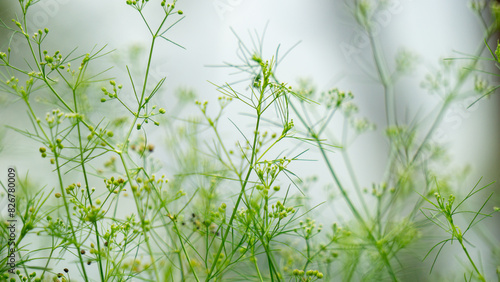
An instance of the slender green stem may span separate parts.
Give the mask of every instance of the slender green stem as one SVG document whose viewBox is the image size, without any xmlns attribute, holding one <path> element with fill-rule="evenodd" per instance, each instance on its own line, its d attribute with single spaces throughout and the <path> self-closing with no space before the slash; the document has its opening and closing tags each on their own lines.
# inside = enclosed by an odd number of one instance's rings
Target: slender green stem
<svg viewBox="0 0 500 282">
<path fill-rule="evenodd" d="M 69 225 L 70 225 L 71 234 L 73 238 L 73 244 L 76 248 L 79 261 L 81 268 L 85 281 L 89 281 L 88 277 L 81 252 L 80 244 L 79 244 L 76 236 L 76 232 L 74 227 L 72 217 L 67 200 L 61 173 L 59 162 L 59 157 L 57 153 L 57 148 L 58 147 L 54 146 L 54 156 L 55 162 L 57 169 L 58 180 L 63 201 Z"/>
<path fill-rule="evenodd" d="M 464 244 L 462 239 L 460 239 L 459 242 L 461 244 L 462 248 L 469 260 L 477 274 L 479 279 L 482 281 L 486 281 L 484 277 L 481 273 L 477 267 L 469 254 L 468 250 L 467 249 Z"/>
<path fill-rule="evenodd" d="M 87 196 L 90 205 L 93 206 L 89 182 L 87 174 L 84 156 L 84 147 L 82 141 L 82 136 L 80 122 L 80 118 L 77 121 L 77 127 L 79 147 L 80 163 L 81 169 L 82 167 L 82 172 L 84 179 Z M 95 230 L 95 234 L 98 253 L 98 257 L 99 273 L 102 281 L 106 281 L 103 270 L 100 237 L 98 226 L 96 221 L 93 221 L 92 224 Z M 79 112 L 78 108 L 78 104 L 76 94 L 76 89 L 73 89 L 74 110 L 78 113 Z"/>
<path fill-rule="evenodd" d="M 180 243 L 184 254 L 185 255 L 188 262 L 190 268 L 196 280 L 196 281 L 200 281 L 195 270 L 190 258 L 189 253 L 188 253 L 182 238 L 180 230 L 179 230 L 176 222 L 174 222 L 174 229 L 179 238 Z M 182 265 L 182 263 L 180 264 Z M 182 266 L 180 267 L 182 268 Z M 180 254 L 179 255 L 180 257 Z"/>
<path fill-rule="evenodd" d="M 59 162 L 59 157 L 57 153 L 57 146 L 53 145 L 51 141 L 54 138 L 49 137 L 48 135 L 40 124 L 40 123 L 36 122 L 37 126 L 44 135 L 46 141 L 50 144 L 50 148 L 53 148 L 54 157 L 57 170 L 59 185 L 62 197 L 64 203 L 65 209 L 73 239 L 73 244 L 77 250 L 78 255 L 81 268 L 85 279 L 88 280 L 87 274 L 85 268 L 82 256 L 80 252 L 80 247 L 77 240 L 75 230 L 73 224 L 71 211 L 70 213 L 69 209 L 69 205 L 67 201 L 66 194 L 64 190 L 64 186 L 61 173 Z M 33 119 L 37 121 L 37 117 L 32 108 L 28 99 L 28 96 L 23 98 Z"/>
<path fill-rule="evenodd" d="M 305 239 L 306 243 L 306 252 L 307 260 L 303 268 L 304 273 L 307 269 L 307 268 L 311 261 L 310 250 L 310 245 L 309 238 L 306 237 Z"/>
<path fill-rule="evenodd" d="M 185 281 L 184 274 L 184 270 L 182 256 L 180 252 L 177 252 L 179 261 L 179 265 L 181 274 L 181 281 Z M 197 281 L 199 281 L 198 278 Z"/>
<path fill-rule="evenodd" d="M 212 122 L 210 125 L 214 131 L 214 132 L 216 135 L 217 140 L 219 143 L 225 155 L 229 162 L 231 169 L 237 174 L 240 179 L 241 175 L 238 170 L 234 164 L 228 151 L 217 129 L 216 124 Z M 204 115 L 208 118 L 206 115 L 206 114 Z"/>
<path fill-rule="evenodd" d="M 209 271 L 207 276 L 206 281 L 209 281 L 215 269 L 218 260 L 224 247 L 224 244 L 227 240 L 229 234 L 232 228 L 232 224 L 236 216 L 237 211 L 241 201 L 245 193 L 246 187 L 248 183 L 249 179 L 254 167 L 254 161 L 256 158 L 256 149 L 258 137 L 258 131 L 260 126 L 261 116 L 261 106 L 264 93 L 266 86 L 267 85 L 263 85 L 261 91 L 258 103 L 257 112 L 257 118 L 254 132 L 252 150 L 251 158 L 249 162 L 249 166 L 245 177 L 242 183 L 241 189 L 231 215 L 231 216 L 227 225 L 228 227 L 225 232 L 222 238 L 220 247 L 219 247 L 215 257 L 214 258 L 212 266 Z"/>
<path fill-rule="evenodd" d="M 368 31 L 369 34 L 370 44 L 372 48 L 372 52 L 375 63 L 379 77 L 381 83 L 384 89 L 384 93 L 386 110 L 386 121 L 388 126 L 390 126 L 397 123 L 397 118 L 396 114 L 395 103 L 394 90 L 392 84 L 393 84 L 388 73 L 385 60 L 382 52 L 376 39 L 372 33 Z"/>
<path fill-rule="evenodd" d="M 377 243 L 377 240 L 374 235 L 372 231 L 353 203 L 344 187 L 341 183 L 328 157 L 321 141 L 319 137 L 309 126 L 303 118 L 299 111 L 297 110 L 292 101 L 289 101 L 289 105 L 296 114 L 309 133 L 315 141 L 326 164 L 330 173 L 348 206 L 351 211 L 360 224 L 361 224 L 368 234 L 369 238 L 372 243 L 377 249 L 385 265 L 390 276 L 393 281 L 398 281 L 387 254 L 383 249 L 381 245 Z"/>
<path fill-rule="evenodd" d="M 164 24 L 167 19 L 169 14 L 167 13 L 163 19 L 156 32 L 152 37 L 147 63 L 146 71 L 144 77 L 143 85 L 138 105 L 137 111 L 134 115 L 134 118 L 128 131 L 124 139 L 125 139 L 123 151 L 117 152 L 119 155 L 123 166 L 127 176 L 127 178 L 132 188 L 132 179 L 128 170 L 125 158 L 123 152 L 127 152 L 128 150 L 129 139 L 140 115 L 140 113 L 144 106 L 145 96 L 150 71 L 152 62 L 153 53 L 155 46 L 156 39 Z M 133 191 L 134 199 L 137 210 L 140 218 L 145 240 L 149 254 L 151 258 L 153 266 L 156 279 L 160 282 L 160 278 L 158 270 L 147 232 L 146 227 L 145 220 L 145 216 L 136 195 L 135 191 Z"/>
<path fill-rule="evenodd" d="M 214 256 L 214 261 L 211 268 L 208 273 L 206 281 L 209 281 L 216 266 L 216 263 L 219 258 L 224 247 L 224 242 L 226 242 L 234 220 L 240 203 L 242 199 L 245 192 L 248 181 L 250 176 L 253 169 L 253 164 L 255 156 L 255 150 L 253 149 L 251 158 L 249 167 L 245 178 L 242 184 L 242 187 L 239 194 L 232 213 L 228 223 L 228 227 L 225 232 L 223 236 L 221 241 L 221 245 L 218 250 L 215 257 Z M 256 130 L 254 135 L 254 139 L 253 148 L 256 146 L 257 135 L 257 131 L 259 127 L 260 119 L 260 115 L 257 118 Z"/>
<path fill-rule="evenodd" d="M 276 280 L 273 278 L 276 277 L 277 281 L 282 281 L 281 276 L 277 269 L 273 253 L 270 247 L 269 241 L 265 241 L 267 242 L 263 242 L 263 246 L 267 257 L 268 265 L 270 273 L 271 281 L 272 281 Z"/>
<path fill-rule="evenodd" d="M 158 38 L 159 34 L 169 15 L 168 13 L 167 13 L 160 24 L 155 34 L 152 34 L 152 37 L 148 56 L 147 65 L 143 81 L 143 87 L 142 85 L 141 95 L 139 99 L 137 111 L 134 115 L 133 121 L 125 137 L 125 141 L 124 152 L 128 147 L 129 139 L 133 130 L 136 126 L 136 123 L 140 115 L 141 110 L 144 106 L 145 95 L 147 88 L 147 84 L 151 67 L 152 61 L 153 53 L 155 46 L 156 39 Z M 144 20 L 146 23 L 147 26 L 147 22 Z M 141 15 L 142 17 L 142 12 Z M 149 24 L 148 27 L 149 29 Z"/>
<path fill-rule="evenodd" d="M 383 54 L 382 49 L 379 45 L 378 41 L 375 37 L 372 31 L 368 28 L 367 30 L 373 57 L 381 85 L 383 86 L 384 92 L 385 109 L 387 126 L 389 129 L 390 126 L 397 125 L 396 105 L 393 83 L 388 70 L 386 60 Z M 387 168 L 387 172 L 386 177 L 389 177 L 389 172 L 392 167 L 395 160 L 397 148 L 395 148 L 395 145 L 392 139 L 389 139 L 389 158 Z M 378 224 L 381 224 L 380 220 Z"/>
<path fill-rule="evenodd" d="M 486 46 L 483 42 L 485 42 L 487 42 L 492 35 L 494 30 L 491 26 L 486 32 L 485 36 L 483 41 L 480 45 L 477 49 L 471 63 L 468 65 L 472 66 L 464 69 L 464 72 L 451 92 L 447 94 L 446 99 L 439 111 L 430 128 L 411 159 L 410 165 L 414 163 L 417 159 L 425 146 L 428 142 L 437 128 L 442 119 L 444 114 L 448 108 L 451 102 L 455 97 L 471 72 L 471 69 L 476 65 L 480 58 L 480 56 L 486 48 Z"/>
<path fill-rule="evenodd" d="M 347 146 L 347 139 L 348 131 L 347 133 L 348 126 L 348 122 L 347 117 L 344 122 L 343 128 L 342 139 L 342 145 L 343 147 L 341 151 L 342 156 L 348 172 L 355 189 L 355 191 L 361 203 L 366 216 L 369 217 L 370 213 L 368 209 L 368 206 L 363 195 L 352 165 L 351 160 L 347 151 L 347 148 L 344 147 Z M 320 134 L 319 132 L 318 135 Z"/>
<path fill-rule="evenodd" d="M 254 259 L 255 257 L 255 246 L 256 245 L 252 246 L 252 255 L 251 262 L 252 260 L 255 267 L 257 273 L 260 281 L 262 282 L 264 281 L 262 276 L 256 259 Z"/>
<path fill-rule="evenodd" d="M 143 232 L 144 238 L 148 251 L 157 281 L 160 281 L 159 277 L 160 278 L 158 270 L 156 261 L 154 257 L 154 253 L 151 246 L 149 239 L 148 232 L 146 226 L 146 220 L 144 211 L 140 204 L 137 194 L 137 191 L 134 191 L 132 178 L 122 152 L 119 155 L 127 177 L 128 182 L 131 188 L 138 215 L 141 223 L 141 227 Z"/>
<path fill-rule="evenodd" d="M 51 237 L 51 250 L 49 254 L 48 259 L 47 259 L 41 275 L 41 277 L 43 277 L 48 268 L 48 266 L 52 258 L 53 254 L 54 250 L 55 252 L 56 247 L 54 247 L 54 237 Z"/>
</svg>

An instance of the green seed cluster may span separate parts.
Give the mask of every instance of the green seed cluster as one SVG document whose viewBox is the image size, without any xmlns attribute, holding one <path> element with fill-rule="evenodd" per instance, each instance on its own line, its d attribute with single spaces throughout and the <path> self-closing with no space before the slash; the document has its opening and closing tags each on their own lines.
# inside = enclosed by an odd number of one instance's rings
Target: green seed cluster
<svg viewBox="0 0 500 282">
<path fill-rule="evenodd" d="M 309 270 L 305 271 L 303 270 L 295 269 L 292 271 L 292 275 L 295 276 L 304 277 L 303 280 L 304 281 L 312 281 L 312 279 L 321 279 L 324 277 L 323 273 L 322 273 L 317 270 Z M 305 275 L 306 277 L 303 276 Z"/>
<path fill-rule="evenodd" d="M 208 101 L 205 101 L 201 102 L 197 100 L 196 99 L 195 103 L 199 108 L 200 106 L 200 109 L 205 115 L 207 107 L 208 103 Z"/>
<path fill-rule="evenodd" d="M 108 144 L 105 143 L 109 141 L 108 140 L 114 136 L 114 131 L 101 128 L 100 129 L 96 131 L 93 127 L 89 127 L 90 133 L 87 137 L 88 142 L 89 141 L 93 141 L 100 145 L 104 147 Z"/>
<path fill-rule="evenodd" d="M 337 88 L 333 88 L 325 92 L 322 92 L 319 100 L 328 108 L 338 108 L 344 103 L 354 98 L 354 95 L 350 91 L 346 93 L 345 91 L 342 91 Z"/>
<path fill-rule="evenodd" d="M 39 75 L 40 74 L 34 72 L 30 72 L 29 75 L 29 80 L 28 78 L 24 86 L 19 86 L 19 79 L 14 76 L 13 76 L 9 79 L 5 81 L 5 84 L 13 90 L 14 90 L 17 95 L 21 98 L 25 100 L 29 99 L 28 94 L 31 90 L 33 85 L 34 85 L 34 81 L 33 77 L 38 77 Z"/>
<path fill-rule="evenodd" d="M 219 104 L 221 109 L 223 109 L 234 99 L 231 97 L 223 96 L 219 96 L 218 99 Z"/>
<path fill-rule="evenodd" d="M 75 196 L 69 200 L 74 205 L 73 209 L 78 211 L 78 216 L 84 221 L 94 223 L 104 218 L 106 212 L 105 208 L 104 210 L 101 206 L 99 206 L 96 201 L 93 205 L 87 204 L 86 206 L 85 203 L 81 201 L 77 196 L 76 198 L 76 194 L 69 194 L 73 196 Z M 97 204 L 97 206 L 95 205 L 94 204 Z"/>
<path fill-rule="evenodd" d="M 151 143 L 148 143 L 145 138 L 141 137 L 140 137 L 132 143 L 130 145 L 130 149 L 134 152 L 135 152 L 141 156 L 142 156 L 147 153 L 153 153 L 155 149 L 155 145 Z"/>
<path fill-rule="evenodd" d="M 397 53 L 396 58 L 396 71 L 400 74 L 408 74 L 412 72 L 415 68 L 416 65 L 419 60 L 419 56 L 407 49 L 402 49 Z"/>
<path fill-rule="evenodd" d="M 104 181 L 105 186 L 109 192 L 114 193 L 118 193 L 118 191 L 124 187 L 125 180 L 124 179 L 120 177 L 116 178 L 114 177 L 110 177 L 112 178 L 106 179 Z"/>
<path fill-rule="evenodd" d="M 22 281 L 32 281 L 39 282 L 44 281 L 44 276 L 37 276 L 39 275 L 35 272 L 25 275 L 22 274 L 20 270 L 16 270 L 15 274 L 16 274 L 18 279 L 14 278 L 10 278 L 9 280 L 9 273 L 5 272 L 6 273 L 1 274 L 0 279 L 1 277 L 1 281 L 7 281 L 11 282 Z"/>
<path fill-rule="evenodd" d="M 379 184 L 372 183 L 371 193 L 372 195 L 378 198 L 380 198 L 388 191 L 392 193 L 396 192 L 395 191 L 395 188 L 393 187 L 389 189 L 387 185 L 387 183 L 383 182 Z M 367 189 L 364 190 L 367 191 Z"/>
<path fill-rule="evenodd" d="M 285 206 L 281 201 L 277 201 L 276 204 L 277 205 L 272 205 L 271 212 L 269 213 L 269 217 L 272 218 L 276 218 L 283 219 L 291 214 L 295 213 L 295 209 L 292 207 L 285 207 Z"/>
<path fill-rule="evenodd" d="M 127 0 L 126 3 L 128 5 L 139 11 L 142 11 L 148 2 L 151 2 L 148 0 Z M 172 12 L 175 8 L 176 0 L 172 1 L 174 2 L 167 5 L 166 0 L 161 0 L 160 4 L 164 11 L 167 15 L 171 14 Z M 183 11 L 179 10 L 178 9 L 177 14 L 182 15 L 183 15 Z"/>
<path fill-rule="evenodd" d="M 40 62 L 40 65 L 49 67 L 52 71 L 58 68 L 60 69 L 64 69 L 65 67 L 63 64 L 63 57 L 60 51 L 56 51 L 53 56 L 49 55 L 48 56 L 48 51 L 44 49 L 43 53 L 44 57 L 44 61 Z"/>
<path fill-rule="evenodd" d="M 23 35 L 28 39 L 31 37 L 25 32 L 25 31 L 21 23 L 22 22 L 17 21 L 16 19 L 12 19 L 12 21 L 18 28 Z"/>
<path fill-rule="evenodd" d="M 105 96 L 106 96 L 110 99 L 113 99 L 118 97 L 118 93 L 120 89 L 121 90 L 123 86 L 120 83 L 118 86 L 114 80 L 112 80 L 109 82 L 112 87 L 112 91 L 108 91 L 106 87 L 102 87 L 101 90 Z M 107 99 L 105 98 L 101 98 L 101 102 L 106 102 Z"/>
<path fill-rule="evenodd" d="M 149 264 L 145 263 L 144 263 L 139 259 L 131 259 L 129 260 L 128 260 L 121 265 L 121 270 L 123 271 L 135 273 L 140 273 L 142 272 L 149 267 Z"/>
<path fill-rule="evenodd" d="M 367 118 L 352 118 L 354 119 L 350 119 L 351 126 L 353 127 L 358 134 L 368 131 L 372 131 L 376 129 L 376 125 L 368 120 Z"/>
<path fill-rule="evenodd" d="M 47 223 L 44 227 L 44 231 L 41 231 L 36 234 L 38 235 L 42 235 L 42 233 L 46 233 L 49 236 L 60 237 L 64 237 L 70 229 L 70 228 L 62 219 L 58 218 L 55 220 L 50 216 L 46 216 Z"/>
<path fill-rule="evenodd" d="M 116 158 L 115 156 L 111 156 L 105 163 L 104 161 L 104 167 L 110 170 L 111 171 L 116 171 Z"/>
<path fill-rule="evenodd" d="M 321 232 L 323 228 L 323 224 L 316 225 L 315 220 L 311 219 L 312 218 L 307 218 L 305 222 L 300 220 L 299 225 L 300 227 L 296 232 L 302 233 L 305 239 L 308 239 L 316 235 Z"/>
<path fill-rule="evenodd" d="M 474 89 L 477 93 L 482 94 L 483 94 L 488 91 L 490 86 L 489 85 L 488 81 L 480 76 L 475 76 L 474 87 Z"/>
<path fill-rule="evenodd" d="M 262 184 L 257 186 L 256 185 L 257 190 L 267 190 L 267 192 L 276 180 L 279 174 L 285 170 L 289 164 L 290 164 L 291 160 L 284 157 L 282 158 L 270 161 L 264 161 L 256 165 L 255 168 L 256 173 L 259 179 Z"/>
</svg>

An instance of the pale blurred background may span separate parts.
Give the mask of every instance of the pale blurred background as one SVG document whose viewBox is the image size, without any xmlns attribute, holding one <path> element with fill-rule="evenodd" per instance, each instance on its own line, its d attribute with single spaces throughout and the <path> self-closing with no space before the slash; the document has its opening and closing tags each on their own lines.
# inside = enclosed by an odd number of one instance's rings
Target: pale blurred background
<svg viewBox="0 0 500 282">
<path fill-rule="evenodd" d="M 362 113 L 383 127 L 383 105 L 381 88 L 371 77 L 376 76 L 368 43 L 362 40 L 362 35 L 344 1 L 315 1 L 304 7 L 304 3 L 299 1 L 265 1 L 215 0 L 197 3 L 180 1 L 176 7 L 185 11 L 186 17 L 168 33 L 168 38 L 184 46 L 186 51 L 166 42 L 160 42 L 155 53 L 152 78 L 157 81 L 163 76 L 167 77 L 165 102 L 169 102 L 168 92 L 184 86 L 193 88 L 201 99 L 212 99 L 219 94 L 208 81 L 220 84 L 237 80 L 229 75 L 232 70 L 207 67 L 225 62 L 237 62 L 236 53 L 237 41 L 230 28 L 234 29 L 244 41 L 251 42 L 248 33 L 262 33 L 267 25 L 264 47 L 270 57 L 280 43 L 282 53 L 300 41 L 279 68 L 279 79 L 293 85 L 301 78 L 309 78 L 320 92 L 335 87 L 353 92 Z M 482 31 L 480 23 L 468 7 L 468 1 L 418 1 L 403 0 L 394 2 L 394 6 L 381 20 L 381 30 L 378 36 L 383 43 L 386 57 L 391 62 L 397 50 L 404 47 L 420 55 L 420 64 L 416 76 L 421 76 L 437 67 L 438 60 L 447 57 L 464 57 L 454 51 L 472 54 L 481 41 Z M 64 49 L 65 54 L 78 45 L 77 52 L 85 53 L 93 48 L 108 45 L 107 50 L 115 49 L 117 53 L 128 52 L 133 45 L 148 48 L 148 34 L 136 12 L 120 1 L 103 2 L 95 0 L 79 1 L 51 0 L 41 2 L 34 7 L 29 16 L 33 25 L 50 28 L 51 34 L 48 50 Z M 485 100 L 479 104 L 480 110 L 475 109 L 474 114 L 455 112 L 461 119 L 460 124 L 449 122 L 450 129 L 443 122 L 444 137 L 446 141 L 456 140 L 450 148 L 457 153 L 457 161 L 482 164 L 493 163 L 499 155 L 479 148 L 496 148 L 498 143 L 496 138 L 474 138 L 498 133 L 495 116 L 497 99 L 494 94 L 491 100 Z M 431 102 L 436 98 L 428 95 L 410 95 L 414 93 L 422 93 L 419 79 L 405 79 L 395 89 L 411 99 L 409 104 Z M 17 12 L 12 2 L 2 1 L 1 15 L 6 22 Z M 115 66 L 109 74 L 126 83 L 125 64 Z M 377 158 L 372 157 L 363 161 L 367 169 L 377 167 Z M 3 29 L 1 45 L 5 49 L 8 37 Z M 490 171 L 492 164 L 481 168 L 477 167 L 478 171 Z M 356 48 L 345 51 L 347 45 Z M 365 151 L 359 151 L 359 155 L 366 155 Z"/>
<path fill-rule="evenodd" d="M 250 42 L 249 32 L 262 34 L 267 24 L 264 46 L 265 52 L 271 56 L 279 43 L 283 52 L 301 41 L 291 52 L 278 70 L 279 79 L 295 86 L 299 78 L 309 78 L 320 92 L 333 87 L 352 91 L 360 108 L 360 114 L 367 117 L 383 129 L 385 120 L 382 87 L 371 78 L 376 76 L 369 44 L 361 39 L 362 34 L 343 0 L 296 1 L 230 0 L 180 1 L 176 5 L 187 16 L 167 34 L 168 38 L 185 47 L 186 51 L 166 42 L 160 42 L 155 52 L 152 77 L 156 82 L 163 76 L 167 77 L 162 100 L 168 112 L 174 104 L 173 91 L 180 87 L 189 87 L 195 90 L 200 100 L 215 100 L 219 94 L 209 81 L 219 84 L 239 80 L 229 75 L 232 70 L 206 66 L 238 61 L 236 56 L 237 40 L 229 28 L 234 29 L 244 41 Z M 380 31 L 377 36 L 383 44 L 385 55 L 390 61 L 402 46 L 420 55 L 418 67 L 414 75 L 404 79 L 396 86 L 396 92 L 401 94 L 399 115 L 403 117 L 409 104 L 408 114 L 413 115 L 418 109 L 428 113 L 436 102 L 436 97 L 423 94 L 418 77 L 422 77 L 429 71 L 437 68 L 438 60 L 448 57 L 464 57 L 459 52 L 472 55 L 482 40 L 482 25 L 469 9 L 468 1 L 444 0 L 440 1 L 428 0 L 395 0 L 392 9 L 381 18 Z M 65 53 L 78 46 L 77 52 L 85 53 L 95 46 L 100 47 L 107 44 L 109 50 L 116 49 L 116 53 L 127 52 L 133 46 L 149 47 L 149 36 L 137 13 L 121 1 L 81 0 L 43 0 L 33 8 L 29 17 L 32 24 L 50 29 L 49 51 L 59 49 Z M 470 183 L 474 183 L 483 175 L 486 184 L 499 178 L 499 95 L 493 94 L 490 100 L 483 100 L 472 110 L 467 110 L 465 104 L 452 108 L 439 130 L 441 142 L 447 142 L 455 163 L 472 165 Z M 350 152 L 362 187 L 380 180 L 387 152 L 385 139 L 379 134 L 369 133 L 355 142 Z M 45 172 L 26 157 L 36 154 L 36 149 L 20 145 L 25 138 L 8 131 L 0 157 L 0 172 L 10 165 L 28 170 L 33 177 L 42 179 Z M 20 125 L 24 121 L 16 116 L 24 114 L 18 104 L 1 110 L 0 115 L 3 124 Z M 0 16 L 6 23 L 18 12 L 15 1 L 0 0 Z M 327 173 L 322 171 L 323 165 L 317 162 L 300 169 L 305 175 Z M 110 75 L 127 84 L 124 63 L 110 71 Z M 6 31 L 0 30 L 0 48 L 5 51 L 8 38 Z M 491 201 L 499 205 L 499 186 L 495 185 L 496 197 Z M 148 10 L 149 16 L 159 19 L 159 11 Z M 244 116 L 232 117 L 232 121 L 246 123 Z M 499 219 L 488 221 L 496 224 L 498 231 Z M 347 45 L 355 48 L 346 53 Z M 111 58 L 103 61 L 103 65 L 111 62 Z M 307 157 L 319 158 L 313 153 Z M 15 49 L 17 55 L 23 51 Z"/>
</svg>

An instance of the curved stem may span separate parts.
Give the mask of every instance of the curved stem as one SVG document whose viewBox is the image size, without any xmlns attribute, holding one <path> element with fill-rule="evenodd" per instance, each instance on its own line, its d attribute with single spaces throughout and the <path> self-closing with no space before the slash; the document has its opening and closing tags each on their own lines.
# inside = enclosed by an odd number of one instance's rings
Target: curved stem
<svg viewBox="0 0 500 282">
<path fill-rule="evenodd" d="M 80 163 L 79 163 L 82 169 L 82 172 L 84 179 L 87 194 L 87 198 L 89 201 L 90 206 L 93 206 L 89 182 L 87 174 L 84 156 L 84 147 L 82 141 L 82 136 L 80 123 L 80 119 L 78 119 L 77 122 L 78 141 L 79 147 Z M 97 253 L 98 258 L 99 272 L 101 281 L 106 281 L 103 268 L 102 262 L 100 236 L 98 227 L 96 221 L 93 221 L 92 224 L 95 230 L 95 234 L 98 254 Z M 76 89 L 73 89 L 74 110 L 77 114 L 79 112 L 76 94 Z"/>
<path fill-rule="evenodd" d="M 387 253 L 383 250 L 382 245 L 378 243 L 372 231 L 352 201 L 344 187 L 340 181 L 327 155 L 319 136 L 312 130 L 298 111 L 291 100 L 289 104 L 294 112 L 295 112 L 299 119 L 306 128 L 308 132 L 315 141 L 326 164 L 330 173 L 342 195 L 343 198 L 356 219 L 362 226 L 368 234 L 369 239 L 372 243 L 377 249 L 385 265 L 390 276 L 393 281 L 398 281 L 398 280 L 388 258 Z"/>
<path fill-rule="evenodd" d="M 232 224 L 236 216 L 237 211 L 241 201 L 245 193 L 246 187 L 253 169 L 254 169 L 254 164 L 257 154 L 256 149 L 258 137 L 258 131 L 260 126 L 261 116 L 261 107 L 264 95 L 267 85 L 264 84 L 261 89 L 257 109 L 256 107 L 257 114 L 257 118 L 255 127 L 254 132 L 252 150 L 251 159 L 250 157 L 249 166 L 246 175 L 242 183 L 240 191 L 236 202 L 234 207 L 225 232 L 221 240 L 221 244 L 219 247 L 215 257 L 214 258 L 213 263 L 207 275 L 206 281 L 209 281 L 215 269 L 218 260 L 225 245 L 228 236 L 232 228 Z"/>
<path fill-rule="evenodd" d="M 120 158 L 127 177 L 128 182 L 131 188 L 131 192 L 132 192 L 137 211 L 141 224 L 142 232 L 143 230 L 144 239 L 151 261 L 157 281 L 160 281 L 160 277 L 154 256 L 149 239 L 148 232 L 146 226 L 146 222 L 145 214 L 140 204 L 137 194 L 137 192 L 132 189 L 133 184 L 131 176 L 125 160 L 123 154 L 124 153 L 119 153 Z"/>
<path fill-rule="evenodd" d="M 386 61 L 380 48 L 378 42 L 371 32 L 368 31 L 369 38 L 373 56 L 379 78 L 382 85 L 384 89 L 384 93 L 386 112 L 386 118 L 387 126 L 397 124 L 397 120 L 395 104 L 395 99 L 393 85 L 386 66 Z"/>
</svg>

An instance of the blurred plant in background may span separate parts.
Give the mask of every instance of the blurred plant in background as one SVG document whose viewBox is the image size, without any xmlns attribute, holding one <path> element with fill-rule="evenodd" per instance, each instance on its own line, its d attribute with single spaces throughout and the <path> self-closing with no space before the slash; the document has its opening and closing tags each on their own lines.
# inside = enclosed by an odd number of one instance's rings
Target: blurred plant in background
<svg viewBox="0 0 500 282">
<path fill-rule="evenodd" d="M 301 79 L 297 86 L 279 80 L 279 66 L 290 51 L 282 52 L 278 46 L 270 57 L 264 51 L 264 36 L 253 35 L 246 41 L 237 34 L 239 62 L 223 65 L 240 73 L 243 83 L 212 83 L 221 95 L 216 100 L 198 101 L 192 88 L 177 88 L 175 97 L 167 98 L 171 105 L 157 105 L 159 95 L 165 95 L 165 80 L 152 67 L 158 42 L 163 41 L 183 47 L 169 37 L 169 33 L 184 16 L 176 1 L 126 1 L 126 5 L 135 10 L 149 32 L 150 48 L 132 47 L 129 55 L 115 54 L 115 62 L 130 60 L 126 70 L 127 82 L 107 77 L 107 69 L 96 68 L 94 63 L 110 53 L 106 47 L 97 47 L 84 54 L 45 49 L 52 36 L 47 27 L 31 25 L 27 18 L 37 1 L 20 0 L 21 17 L 2 25 L 28 48 L 28 53 L 21 62 L 10 46 L 0 52 L 1 97 L 8 103 L 24 106 L 26 116 L 18 115 L 27 125 L 22 127 L 10 126 L 9 130 L 37 142 L 37 154 L 52 170 L 47 185 L 34 184 L 21 168 L 9 168 L 17 171 L 16 186 L 2 181 L 2 199 L 16 199 L 9 212 L 17 221 L 15 232 L 11 231 L 6 212 L 0 215 L 7 224 L 2 226 L 0 268 L 3 280 L 42 281 L 124 281 L 128 280 L 169 281 L 312 281 L 321 280 L 363 281 L 448 280 L 492 280 L 500 261 L 484 263 L 474 254 L 479 235 L 485 238 L 477 249 L 498 253 L 498 240 L 480 223 L 499 210 L 488 205 L 493 194 L 483 195 L 491 184 L 480 180 L 473 188 L 464 186 L 468 168 L 458 169 L 450 164 L 445 144 L 433 138 L 448 109 L 457 103 L 480 99 L 493 93 L 496 87 L 490 86 L 482 76 L 485 50 L 497 61 L 499 50 L 488 43 L 499 27 L 499 5 L 472 0 L 471 7 L 484 24 L 484 37 L 474 54 L 466 56 L 465 65 L 454 58 L 440 61 L 440 69 L 424 77 L 421 92 L 435 95 L 439 101 L 438 110 L 403 118 L 396 87 L 403 77 L 410 75 L 420 57 L 403 48 L 390 64 L 377 35 L 376 16 L 392 6 L 390 1 L 354 1 L 348 5 L 363 34 L 368 38 L 377 79 L 384 92 L 385 125 L 381 128 L 359 114 L 354 93 L 340 89 L 318 90 L 311 80 Z M 384 135 L 388 147 L 384 173 L 371 187 L 361 187 L 357 170 L 351 159 L 351 145 L 366 132 Z M 458 260 L 464 266 L 462 271 L 435 271 L 434 267 L 447 243 L 462 250 Z M 327 169 L 324 201 L 317 205 L 319 180 L 317 176 L 303 175 L 301 167 L 311 166 L 311 153 L 320 157 L 312 164 Z M 233 123 L 231 107 L 244 106 L 245 123 Z M 162 10 L 160 22 L 148 18 L 146 9 Z M 332 158 L 342 158 L 347 174 L 341 175 Z M 434 257 L 432 264 L 414 264 L 428 257 Z M 472 196 L 482 198 L 479 205 L 471 201 Z M 421 270 L 427 267 L 432 271 L 428 274 Z M 340 126 L 340 135 L 333 131 Z"/>
</svg>

